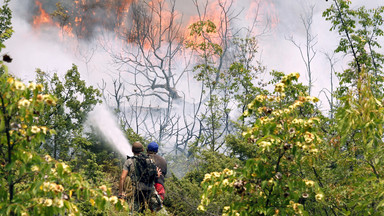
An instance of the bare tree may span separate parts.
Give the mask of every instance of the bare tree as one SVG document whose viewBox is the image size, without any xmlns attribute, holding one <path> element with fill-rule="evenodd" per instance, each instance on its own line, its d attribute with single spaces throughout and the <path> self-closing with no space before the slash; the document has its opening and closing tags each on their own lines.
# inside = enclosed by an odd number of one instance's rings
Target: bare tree
<svg viewBox="0 0 384 216">
<path fill-rule="evenodd" d="M 329 53 L 324 53 L 325 56 L 329 63 L 330 67 L 330 89 L 324 88 L 320 91 L 320 93 L 324 93 L 328 101 L 330 108 L 330 118 L 333 119 L 334 115 L 334 105 L 335 107 L 334 100 L 334 89 L 335 91 L 334 84 L 334 76 L 336 72 L 335 69 L 335 65 L 337 61 L 334 56 L 334 52 L 331 56 Z"/>
<path fill-rule="evenodd" d="M 314 5 L 312 5 L 309 9 L 308 13 L 300 16 L 302 23 L 304 26 L 306 38 L 305 42 L 304 47 L 296 41 L 294 40 L 293 36 L 291 36 L 287 39 L 293 43 L 299 50 L 303 61 L 304 61 L 306 68 L 307 75 L 308 81 L 308 92 L 309 96 L 311 94 L 311 90 L 313 83 L 313 72 L 311 66 L 311 64 L 313 60 L 317 53 L 317 52 L 314 48 L 316 45 L 318 41 L 317 40 L 317 35 L 313 35 L 312 30 L 313 15 Z"/>
<path fill-rule="evenodd" d="M 220 53 L 214 57 L 201 58 L 196 50 L 185 49 L 185 29 L 175 10 L 175 0 L 168 1 L 136 2 L 131 4 L 129 15 L 131 25 L 125 27 L 121 33 L 121 39 L 127 43 L 111 54 L 119 71 L 119 78 L 113 81 L 113 90 L 106 91 L 114 105 L 118 107 L 121 112 L 120 118 L 124 121 L 125 126 L 133 129 L 148 139 L 155 140 L 163 144 L 173 144 L 173 150 L 188 155 L 191 144 L 196 147 L 206 147 L 214 151 L 224 148 L 225 137 L 233 129 L 229 112 L 237 108 L 231 87 L 235 81 L 231 79 L 231 75 L 228 71 L 232 62 L 243 59 L 247 69 L 253 70 L 252 63 L 254 59 L 254 53 L 244 53 L 244 57 L 236 56 L 235 53 L 240 47 L 233 42 L 236 37 L 241 37 L 241 28 L 233 24 L 242 11 L 236 11 L 233 0 L 219 0 L 214 8 L 216 19 L 216 34 L 202 34 L 203 40 L 209 43 L 216 44 L 220 49 Z M 197 1 L 193 1 L 198 13 L 197 21 L 205 21 L 210 20 L 208 0 L 200 5 Z M 214 69 L 203 79 L 197 78 L 202 71 L 195 70 L 198 65 L 208 65 Z M 257 45 L 249 43 L 248 51 L 252 52 L 256 49 Z M 196 80 L 191 79 L 192 70 Z"/>
<path fill-rule="evenodd" d="M 155 140 L 161 143 L 167 143 L 172 137 L 175 132 L 177 123 L 180 118 L 174 111 L 175 102 L 181 101 L 180 91 L 176 89 L 187 70 L 187 66 L 179 67 L 182 60 L 183 36 L 181 26 L 181 17 L 178 16 L 175 7 L 175 0 L 168 1 L 146 1 L 134 2 L 130 5 L 129 20 L 126 20 L 133 24 L 121 31 L 121 39 L 126 42 L 121 52 L 113 52 L 112 56 L 116 64 L 121 69 L 119 73 L 122 79 L 112 87 L 116 89 L 122 84 L 127 91 L 120 99 L 124 100 L 123 119 L 128 125 L 144 135 L 148 138 Z"/>
<path fill-rule="evenodd" d="M 223 147 L 225 142 L 225 137 L 231 130 L 230 112 L 236 108 L 230 89 L 232 81 L 228 71 L 232 63 L 236 57 L 233 51 L 235 47 L 233 39 L 240 36 L 240 28 L 236 28 L 233 24 L 238 17 L 241 11 L 236 11 L 232 0 L 224 1 L 217 1 L 213 10 L 207 1 L 200 3 L 197 0 L 193 0 L 198 13 L 198 19 L 195 24 L 195 29 L 191 29 L 192 33 L 195 31 L 197 39 L 191 42 L 200 57 L 200 63 L 195 71 L 195 78 L 201 82 L 201 102 L 195 106 L 200 108 L 200 113 L 196 113 L 196 118 L 199 122 L 198 131 L 194 132 L 197 134 L 194 146 L 206 147 L 212 151 L 217 151 Z M 214 33 L 207 31 L 198 32 L 200 28 L 209 28 L 215 26 Z M 204 47 L 212 47 L 207 49 Z"/>
</svg>

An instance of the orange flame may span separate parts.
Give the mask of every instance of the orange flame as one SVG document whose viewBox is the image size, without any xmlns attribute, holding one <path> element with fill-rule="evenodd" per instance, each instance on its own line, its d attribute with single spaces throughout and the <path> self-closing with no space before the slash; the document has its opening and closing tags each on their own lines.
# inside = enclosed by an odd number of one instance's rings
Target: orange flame
<svg viewBox="0 0 384 216">
<path fill-rule="evenodd" d="M 42 3 L 40 1 L 36 0 L 35 2 L 36 4 L 39 8 L 39 16 L 35 16 L 33 22 L 34 26 L 37 27 L 38 27 L 43 24 L 49 24 L 53 23 L 51 18 L 49 14 L 42 8 Z"/>
<path fill-rule="evenodd" d="M 202 20 L 207 21 L 205 20 L 209 20 L 215 24 L 216 28 L 216 33 L 211 33 L 204 36 L 206 37 L 195 37 L 190 35 L 190 32 L 188 28 L 185 32 L 185 38 L 189 41 L 193 41 L 198 44 L 206 42 L 207 41 L 205 41 L 208 35 L 210 42 L 218 44 L 221 44 L 221 39 L 219 36 L 219 32 L 226 26 L 222 26 L 222 22 L 223 16 L 221 8 L 218 2 L 216 1 L 211 3 L 208 6 L 208 13 L 202 18 L 200 18 L 197 14 L 196 16 L 192 16 L 189 21 L 187 27 L 196 22 Z M 227 26 L 228 30 L 231 27 Z"/>
</svg>

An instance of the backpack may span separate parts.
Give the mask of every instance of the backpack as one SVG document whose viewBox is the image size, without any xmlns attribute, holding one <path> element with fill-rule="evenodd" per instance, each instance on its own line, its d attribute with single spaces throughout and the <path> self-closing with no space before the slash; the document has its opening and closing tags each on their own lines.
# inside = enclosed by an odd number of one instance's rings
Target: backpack
<svg viewBox="0 0 384 216">
<path fill-rule="evenodd" d="M 133 157 L 135 161 L 135 171 L 136 181 L 139 182 L 143 183 L 147 186 L 153 186 L 154 181 L 157 174 L 157 169 L 155 164 L 153 160 L 147 155 L 143 154 L 138 154 L 140 155 L 136 155 Z"/>
</svg>

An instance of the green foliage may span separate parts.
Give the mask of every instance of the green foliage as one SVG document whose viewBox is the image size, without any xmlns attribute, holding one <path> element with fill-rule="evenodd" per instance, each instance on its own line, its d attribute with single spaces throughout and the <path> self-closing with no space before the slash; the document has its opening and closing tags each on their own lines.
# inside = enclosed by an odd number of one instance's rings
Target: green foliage
<svg viewBox="0 0 384 216">
<path fill-rule="evenodd" d="M 166 187 L 166 196 L 163 204 L 167 209 L 169 213 L 177 215 L 200 215 L 195 211 L 198 205 L 201 192 L 202 192 L 199 186 L 199 183 L 195 181 L 192 182 L 184 178 L 180 179 L 175 176 L 172 173 L 172 177 L 167 178 Z"/>
<path fill-rule="evenodd" d="M 0 8 L 0 51 L 5 47 L 3 43 L 6 40 L 10 38 L 13 32 L 13 30 L 11 24 L 12 12 L 9 7 L 9 4 L 10 0 L 3 0 L 3 3 L 1 7 Z"/>
<path fill-rule="evenodd" d="M 310 102 L 318 102 L 317 98 L 306 96 L 298 96 L 292 105 L 281 101 L 286 99 L 285 91 L 292 88 L 293 82 L 297 80 L 299 75 L 294 73 L 282 77 L 280 82 L 275 85 L 275 95 L 258 95 L 249 105 L 243 116 L 251 119 L 250 126 L 241 134 L 253 149 L 253 154 L 257 157 L 247 160 L 245 165 L 235 170 L 226 168 L 221 172 L 213 172 L 204 176 L 203 183 L 204 192 L 198 209 L 204 212 L 211 202 L 212 198 L 223 192 L 230 192 L 238 195 L 239 199 L 235 199 L 227 206 L 223 208 L 223 215 L 241 215 L 306 214 L 305 205 L 316 200 L 322 201 L 324 195 L 320 187 L 312 180 L 308 179 L 307 171 L 302 166 L 311 167 L 320 151 L 319 146 L 322 142 L 321 137 L 317 134 L 319 118 L 300 118 L 302 109 L 305 105 L 312 106 Z M 289 98 L 293 99 L 296 94 L 291 94 Z"/>
<path fill-rule="evenodd" d="M 0 174 L 0 214 L 5 215 L 52 215 L 57 214 L 80 215 L 78 204 L 85 201 L 90 201 L 97 209 L 102 209 L 111 204 L 120 209 L 124 207 L 123 203 L 119 202 L 116 196 L 112 196 L 111 191 L 104 186 L 98 189 L 93 189 L 91 185 L 78 173 L 73 173 L 67 164 L 53 160 L 48 154 L 42 157 L 38 154 L 40 142 L 44 142 L 45 136 L 54 133 L 54 131 L 39 123 L 39 118 L 44 111 L 44 107 L 49 106 L 54 106 L 57 99 L 50 95 L 42 95 L 44 85 L 31 83 L 27 86 L 22 82 L 3 72 L 0 78 L 0 119 L 1 123 L 0 128 L 0 137 L 1 141 L 0 148 L 1 159 Z"/>
<path fill-rule="evenodd" d="M 382 74 L 383 76 L 382 65 L 384 62 L 384 55 L 379 52 L 380 46 L 379 41 L 384 35 L 382 28 L 383 22 L 382 14 L 384 10 L 383 6 L 373 9 L 366 9 L 364 6 L 356 9 L 351 9 L 350 7 L 351 1 L 345 0 L 334 0 L 334 4 L 323 13 L 323 16 L 332 23 L 331 30 L 337 30 L 341 38 L 335 52 L 341 52 L 352 56 L 352 60 L 349 64 L 351 68 L 349 68 L 337 75 L 340 77 L 340 83 L 339 94 L 343 95 L 347 93 L 348 85 L 352 84 L 355 87 L 364 67 L 365 72 L 372 76 L 372 86 L 375 96 L 382 96 L 383 81 Z"/>
<path fill-rule="evenodd" d="M 234 43 L 239 50 L 236 56 L 236 60 L 231 64 L 228 70 L 229 79 L 225 81 L 230 83 L 229 89 L 229 93 L 238 104 L 241 112 L 243 112 L 248 108 L 246 107 L 253 99 L 254 95 L 261 94 L 265 93 L 265 90 L 259 87 L 256 87 L 254 84 L 258 74 L 264 72 L 265 68 L 259 65 L 262 65 L 254 59 L 257 52 L 257 41 L 254 37 L 252 38 L 235 38 Z M 254 66 L 255 60 L 259 66 Z"/>
<path fill-rule="evenodd" d="M 200 202 L 200 197 L 202 190 L 200 183 L 204 178 L 204 173 L 211 172 L 229 167 L 235 167 L 241 162 L 235 158 L 231 158 L 217 152 L 203 151 L 196 159 L 194 162 L 188 162 L 196 168 L 187 173 L 184 177 L 180 178 L 176 177 L 173 173 L 170 178 L 167 178 L 166 185 L 166 198 L 163 204 L 167 207 L 167 211 L 176 215 L 212 215 L 210 214 L 218 215 L 225 204 L 226 205 L 233 201 L 234 195 L 226 192 L 219 195 L 214 199 L 214 204 L 210 206 L 205 214 L 195 211 Z"/>
<path fill-rule="evenodd" d="M 231 146 L 235 146 L 233 154 L 247 159 L 246 164 L 236 169 L 225 169 L 221 172 L 213 172 L 206 174 L 202 182 L 204 190 L 198 210 L 204 213 L 213 205 L 215 197 L 224 192 L 236 193 L 241 199 L 234 198 L 231 203 L 223 208 L 223 215 L 310 215 L 327 215 L 331 213 L 335 215 L 381 215 L 384 201 L 383 193 L 376 193 L 383 190 L 382 174 L 383 157 L 383 138 L 384 111 L 381 99 L 375 98 L 371 85 L 371 77 L 365 73 L 363 69 L 357 84 L 357 88 L 350 90 L 348 94 L 340 99 L 340 105 L 336 113 L 336 117 L 330 126 L 332 133 L 328 134 L 322 132 L 321 115 L 320 118 L 307 115 L 315 108 L 310 102 L 318 102 L 317 98 L 290 93 L 292 101 L 296 95 L 297 99 L 292 103 L 280 103 L 288 94 L 284 96 L 285 92 L 292 87 L 297 76 L 293 74 L 282 77 L 280 82 L 275 85 L 275 95 L 269 96 L 259 95 L 248 105 L 248 109 L 243 114 L 244 118 L 250 119 L 249 126 L 242 134 L 243 139 L 232 135 L 227 138 Z"/>
<path fill-rule="evenodd" d="M 329 198 L 329 204 L 336 207 L 332 210 L 338 214 L 363 215 L 380 215 L 383 210 L 383 194 L 376 191 L 383 191 L 382 175 L 383 171 L 383 142 L 384 110 L 381 102 L 374 95 L 371 88 L 371 79 L 363 70 L 358 81 L 358 87 L 356 91 L 350 90 L 348 94 L 340 99 L 341 104 L 336 113 L 336 122 L 335 129 L 337 132 L 335 136 L 331 137 L 328 146 L 325 146 L 327 154 L 323 158 L 323 163 L 318 165 L 317 170 L 322 171 L 319 175 L 327 177 L 322 178 L 326 193 Z"/>
<path fill-rule="evenodd" d="M 194 23 L 189 26 L 190 34 L 190 36 L 194 39 L 186 41 L 186 47 L 197 51 L 200 53 L 201 57 L 205 58 L 209 57 L 213 55 L 221 55 L 223 51 L 221 46 L 218 44 L 213 42 L 205 37 L 208 34 L 216 33 L 216 26 L 212 21 L 208 20 L 206 21 L 199 21 Z"/>
<path fill-rule="evenodd" d="M 206 109 L 201 112 L 200 117 L 202 124 L 200 124 L 203 128 L 200 129 L 201 133 L 198 138 L 194 143 L 195 146 L 207 147 L 212 151 L 216 151 L 222 147 L 224 142 L 222 138 L 227 129 L 228 117 L 229 110 L 227 107 L 229 100 L 229 92 L 226 85 L 227 81 L 230 79 L 221 69 L 220 64 L 216 63 L 217 59 L 223 57 L 223 49 L 210 35 L 216 32 L 216 26 L 211 20 L 195 22 L 189 27 L 190 31 L 191 40 L 187 40 L 186 47 L 190 48 L 198 53 L 203 63 L 194 66 L 193 70 L 195 73 L 195 79 L 201 82 L 202 86 L 202 90 L 201 94 L 204 98 Z"/>
<path fill-rule="evenodd" d="M 145 147 L 148 143 L 148 141 L 144 139 L 141 135 L 136 133 L 132 128 L 127 128 L 126 131 L 126 136 L 129 142 L 129 143 L 133 143 L 137 141 L 138 141 L 144 145 Z"/>
<path fill-rule="evenodd" d="M 212 21 L 199 21 L 189 27 L 190 37 L 186 45 L 199 55 L 202 64 L 194 66 L 195 78 L 202 83 L 202 98 L 207 108 L 199 117 L 201 128 L 198 138 L 188 149 L 191 155 L 168 156 L 170 170 L 183 169 L 166 180 L 166 198 L 164 204 L 169 214 L 177 215 L 382 215 L 384 205 L 383 150 L 384 114 L 382 84 L 383 80 L 382 67 L 384 56 L 378 51 L 383 34 L 383 7 L 372 9 L 361 8 L 351 9 L 348 0 L 334 0 L 334 4 L 322 14 L 332 25 L 331 30 L 337 31 L 341 37 L 336 51 L 351 56 L 350 67 L 338 74 L 341 82 L 336 96 L 339 102 L 334 119 L 328 120 L 320 114 L 315 105 L 318 99 L 307 95 L 308 87 L 296 82 L 299 75 L 272 71 L 272 78 L 269 83 L 275 85 L 274 93 L 267 91 L 263 82 L 256 86 L 257 74 L 265 70 L 254 66 L 257 43 L 256 38 L 234 39 L 236 53 L 231 61 L 224 64 L 226 48 L 221 46 L 215 37 L 216 27 Z M 37 81 L 42 84 L 31 83 L 27 85 L 8 74 L 6 66 L 1 62 L 0 91 L 0 215 L 130 215 L 127 204 L 113 195 L 118 179 L 121 162 L 116 154 L 98 137 L 92 134 L 84 134 L 83 125 L 87 112 L 99 102 L 100 91 L 82 81 L 77 67 L 73 65 L 62 80 L 56 73 L 51 77 L 38 69 Z M 5 0 L 0 10 L 0 51 L 4 47 L 3 42 L 12 35 L 11 12 L 8 6 L 9 0 Z M 56 11 L 51 15 L 64 27 L 70 18 L 62 5 L 58 2 Z M 244 115 L 233 125 L 228 118 L 230 110 L 228 105 L 234 102 Z M 129 128 L 126 132 L 130 144 L 137 141 L 147 144 L 146 140 Z M 141 215 L 152 215 L 149 211 Z"/>
<path fill-rule="evenodd" d="M 70 16 L 68 15 L 68 11 L 64 8 L 60 2 L 57 2 L 56 4 L 56 8 L 57 8 L 51 15 L 53 18 L 58 19 L 62 28 L 68 23 Z"/>
<path fill-rule="evenodd" d="M 85 81 L 80 79 L 80 74 L 77 67 L 74 64 L 71 69 L 67 71 L 63 80 L 55 73 L 52 78 L 40 70 L 37 70 L 37 81 L 44 84 L 46 89 L 45 92 L 54 95 L 57 99 L 57 105 L 45 110 L 40 122 L 54 129 L 57 132 L 52 136 L 47 138 L 47 142 L 43 144 L 44 148 L 56 159 L 69 160 L 73 159 L 75 155 L 81 152 L 81 145 L 75 141 L 81 139 L 83 128 L 83 124 L 86 118 L 87 113 L 93 108 L 93 106 L 100 102 L 100 91 L 91 86 L 87 87 Z"/>
</svg>

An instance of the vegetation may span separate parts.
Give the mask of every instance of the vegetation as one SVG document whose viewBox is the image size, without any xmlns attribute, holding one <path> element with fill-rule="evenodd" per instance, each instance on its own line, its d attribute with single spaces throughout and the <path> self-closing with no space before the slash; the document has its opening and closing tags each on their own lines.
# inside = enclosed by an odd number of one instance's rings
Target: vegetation
<svg viewBox="0 0 384 216">
<path fill-rule="evenodd" d="M 348 68 L 338 73 L 340 81 L 337 91 L 333 93 L 330 115 L 320 112 L 317 105 L 319 99 L 310 95 L 313 82 L 309 80 L 309 86 L 298 83 L 299 73 L 270 72 L 271 79 L 266 83 L 256 77 L 266 69 L 254 59 L 257 52 L 257 38 L 249 34 L 245 37 L 229 36 L 228 17 L 233 14 L 229 5 L 219 4 L 222 16 L 220 24 L 204 18 L 190 25 L 188 38 L 177 37 L 180 25 L 174 23 L 175 9 L 167 11 L 167 28 L 163 31 L 149 31 L 164 20 L 156 11 L 166 6 L 159 2 L 159 8 L 154 4 L 137 4 L 133 31 L 125 33 L 140 52 L 125 53 L 131 64 L 135 64 L 134 78 L 145 76 L 147 84 L 140 84 L 138 79 L 128 84 L 115 79 L 112 105 L 129 142 L 155 140 L 164 146 L 174 138 L 174 148 L 165 155 L 170 171 L 166 180 L 166 196 L 163 204 L 166 212 L 158 215 L 381 215 L 384 210 L 384 147 L 383 143 L 384 119 L 382 70 L 384 58 L 380 51 L 383 34 L 383 7 L 372 9 L 361 8 L 351 9 L 349 0 L 334 0 L 323 15 L 332 25 L 331 30 L 340 34 L 340 42 L 335 51 L 344 53 L 348 59 Z M 116 197 L 118 179 L 124 159 L 120 158 L 108 144 L 93 132 L 92 127 L 85 131 L 84 124 L 88 112 L 110 94 L 104 88 L 98 89 L 83 81 L 78 67 L 74 65 L 61 77 L 56 73 L 52 75 L 38 69 L 35 82 L 26 83 L 11 74 L 6 64 L 12 59 L 4 53 L 0 69 L 0 215 L 130 215 L 131 206 Z M 201 89 L 198 102 L 191 105 L 193 111 L 188 112 L 181 93 L 176 89 L 181 78 L 174 82 L 176 72 L 172 70 L 175 59 L 171 54 L 162 56 L 162 41 L 167 41 L 167 50 L 172 53 L 180 53 L 186 50 L 199 62 L 190 68 Z M 12 36 L 10 0 L 5 0 L 0 12 L 0 53 L 4 47 L 4 42 Z M 59 26 L 63 29 L 72 18 L 63 4 L 58 3 L 52 16 L 62 21 Z M 167 104 L 165 108 L 143 106 L 151 95 Z M 124 96 L 124 85 L 137 87 L 134 94 Z M 182 114 L 175 114 L 174 104 L 183 104 Z M 309 58 L 307 62 L 307 73 L 312 75 Z M 238 119 L 230 118 L 232 112 L 240 113 Z M 153 215 L 149 210 L 142 215 Z M 123 53 L 118 59 L 126 60 Z M 154 62 L 149 52 L 156 56 Z M 125 107 L 130 107 L 130 117 Z M 134 60 L 131 55 L 141 56 Z"/>
</svg>

